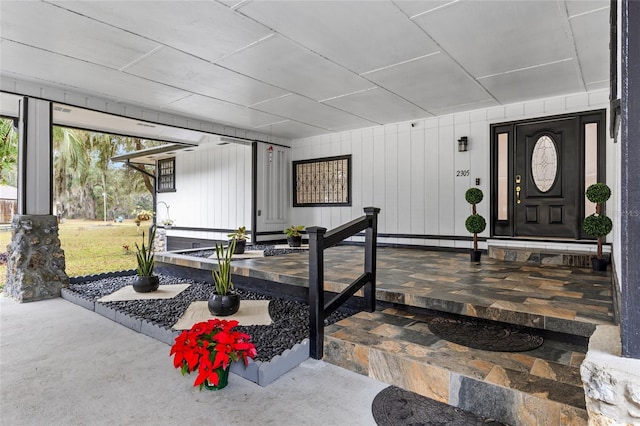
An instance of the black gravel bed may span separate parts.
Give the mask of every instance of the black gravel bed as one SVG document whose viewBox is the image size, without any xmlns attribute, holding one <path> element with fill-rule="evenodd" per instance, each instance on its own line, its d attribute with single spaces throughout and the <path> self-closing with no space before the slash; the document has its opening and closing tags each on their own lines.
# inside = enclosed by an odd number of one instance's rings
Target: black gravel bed
<svg viewBox="0 0 640 426">
<path fill-rule="evenodd" d="M 265 257 L 270 256 L 282 255 L 284 254 L 305 252 L 309 250 L 301 249 L 276 249 L 274 245 L 248 245 L 245 250 L 245 252 L 260 250 L 263 250 Z M 197 257 L 202 258 L 207 258 L 211 256 L 215 255 L 215 250 L 207 249 L 208 250 L 203 250 L 183 252 L 178 253 L 182 255 Z"/>
<path fill-rule="evenodd" d="M 271 325 L 238 326 L 237 329 L 250 335 L 257 350 L 256 361 L 268 361 L 309 337 L 309 306 L 305 303 L 269 297 L 258 293 L 236 289 L 243 300 L 270 300 L 269 313 L 273 321 Z M 104 302 L 105 305 L 134 317 L 144 319 L 165 327 L 171 328 L 192 302 L 207 300 L 216 291 L 213 284 L 160 274 L 160 285 L 166 285 L 190 283 L 192 285 L 172 299 L 166 299 L 108 302 Z M 134 283 L 136 275 L 121 277 L 107 278 L 89 282 L 70 284 L 68 289 L 94 301 L 123 287 Z M 352 313 L 336 311 L 325 322 L 326 326 L 349 316 Z"/>
</svg>

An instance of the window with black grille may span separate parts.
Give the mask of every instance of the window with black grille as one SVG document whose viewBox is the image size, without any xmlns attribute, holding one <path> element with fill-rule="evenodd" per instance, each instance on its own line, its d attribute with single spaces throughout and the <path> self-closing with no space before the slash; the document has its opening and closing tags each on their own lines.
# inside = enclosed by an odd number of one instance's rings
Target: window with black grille
<svg viewBox="0 0 640 426">
<path fill-rule="evenodd" d="M 351 155 L 341 156 L 297 161 L 293 161 L 293 207 L 314 206 L 351 206 Z"/>
<path fill-rule="evenodd" d="M 158 192 L 171 192 L 175 191 L 175 158 L 168 159 L 158 160 Z"/>
</svg>

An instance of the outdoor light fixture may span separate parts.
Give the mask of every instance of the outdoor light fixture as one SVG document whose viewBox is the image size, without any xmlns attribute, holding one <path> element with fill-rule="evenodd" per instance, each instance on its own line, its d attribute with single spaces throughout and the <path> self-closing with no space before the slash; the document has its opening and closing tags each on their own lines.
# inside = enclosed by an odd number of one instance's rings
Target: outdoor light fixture
<svg viewBox="0 0 640 426">
<path fill-rule="evenodd" d="M 468 147 L 468 138 L 467 136 L 463 136 L 457 141 L 458 143 L 458 152 L 466 152 Z"/>
</svg>

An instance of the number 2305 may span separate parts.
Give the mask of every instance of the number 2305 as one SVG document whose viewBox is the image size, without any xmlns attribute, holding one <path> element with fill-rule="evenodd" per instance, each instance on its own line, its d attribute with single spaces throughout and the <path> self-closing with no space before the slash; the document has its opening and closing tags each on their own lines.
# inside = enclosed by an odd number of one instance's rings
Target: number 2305
<svg viewBox="0 0 640 426">
<path fill-rule="evenodd" d="M 459 177 L 465 177 L 470 175 L 470 170 L 457 170 L 456 172 L 456 176 Z"/>
</svg>

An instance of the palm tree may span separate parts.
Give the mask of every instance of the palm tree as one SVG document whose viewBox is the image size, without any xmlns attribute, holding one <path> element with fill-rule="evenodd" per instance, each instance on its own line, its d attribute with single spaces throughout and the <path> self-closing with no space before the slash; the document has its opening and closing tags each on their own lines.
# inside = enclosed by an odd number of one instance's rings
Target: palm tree
<svg viewBox="0 0 640 426">
<path fill-rule="evenodd" d="M 89 175 L 89 166 L 90 162 L 87 147 L 87 140 L 86 133 L 78 130 L 54 126 L 53 130 L 54 150 L 53 156 L 54 160 L 54 194 L 59 215 L 69 210 L 68 202 L 71 197 L 71 187 L 81 188 L 81 201 L 85 201 L 83 198 L 84 189 Z"/>
</svg>

